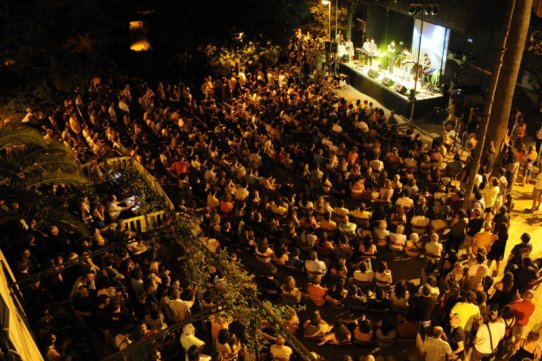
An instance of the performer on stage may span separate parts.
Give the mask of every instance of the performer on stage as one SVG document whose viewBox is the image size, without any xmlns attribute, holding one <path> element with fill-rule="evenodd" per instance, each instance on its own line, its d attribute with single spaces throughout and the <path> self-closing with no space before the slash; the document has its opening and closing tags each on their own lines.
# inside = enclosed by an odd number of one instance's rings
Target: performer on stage
<svg viewBox="0 0 542 361">
<path fill-rule="evenodd" d="M 362 49 L 366 58 L 366 65 L 368 65 L 372 66 L 373 62 L 373 58 L 375 57 L 377 48 L 373 38 L 369 40 L 365 41 L 363 45 L 363 49 Z"/>
<path fill-rule="evenodd" d="M 404 48 L 399 57 L 401 67 L 403 72 L 402 77 L 404 81 L 409 81 L 410 79 L 410 75 L 413 63 L 414 63 L 412 55 L 408 49 Z"/>
<path fill-rule="evenodd" d="M 426 77 L 430 75 L 434 70 L 431 66 L 431 60 L 427 53 L 423 53 L 423 58 L 419 67 L 420 74 L 419 72 L 418 76 L 420 77 L 420 83 L 422 87 L 424 87 L 426 82 Z"/>
<path fill-rule="evenodd" d="M 337 59 L 337 63 L 343 62 L 343 58 L 346 54 L 347 56 L 347 50 L 344 42 L 340 42 L 337 46 L 337 51 L 336 55 Z"/>
<path fill-rule="evenodd" d="M 351 39 L 352 38 L 347 38 L 346 43 L 345 41 L 346 52 L 349 58 L 349 61 L 352 61 L 354 58 L 354 45 Z"/>
<path fill-rule="evenodd" d="M 395 64 L 397 53 L 396 45 L 394 40 L 393 39 L 387 47 L 388 57 L 388 69 L 390 74 L 393 74 L 393 69 Z"/>
</svg>

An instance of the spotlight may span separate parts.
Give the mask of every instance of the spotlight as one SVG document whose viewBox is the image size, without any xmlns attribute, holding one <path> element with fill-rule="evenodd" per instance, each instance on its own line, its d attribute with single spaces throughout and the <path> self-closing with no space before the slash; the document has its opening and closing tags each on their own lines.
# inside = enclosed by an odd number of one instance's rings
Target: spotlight
<svg viewBox="0 0 542 361">
<path fill-rule="evenodd" d="M 439 11 L 439 6 L 435 4 L 431 6 L 430 5 L 430 9 L 429 14 L 433 16 L 437 15 Z"/>
<path fill-rule="evenodd" d="M 417 12 L 416 11 L 417 6 L 415 4 L 411 4 L 409 7 L 409 15 L 413 15 Z"/>
</svg>

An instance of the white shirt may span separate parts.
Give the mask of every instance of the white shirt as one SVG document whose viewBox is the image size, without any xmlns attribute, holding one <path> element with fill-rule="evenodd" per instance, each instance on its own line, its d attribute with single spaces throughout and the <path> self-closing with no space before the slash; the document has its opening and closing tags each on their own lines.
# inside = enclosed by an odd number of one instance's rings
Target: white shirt
<svg viewBox="0 0 542 361">
<path fill-rule="evenodd" d="M 504 338 L 505 332 L 505 324 L 500 322 L 489 322 L 488 324 L 484 324 L 480 326 L 478 330 L 476 335 L 476 339 L 475 348 L 481 353 L 488 354 L 495 350 L 500 340 Z M 491 340 L 490 342 L 489 334 L 488 325 L 491 331 Z M 491 344 L 493 344 L 493 351 L 491 348 Z"/>
</svg>

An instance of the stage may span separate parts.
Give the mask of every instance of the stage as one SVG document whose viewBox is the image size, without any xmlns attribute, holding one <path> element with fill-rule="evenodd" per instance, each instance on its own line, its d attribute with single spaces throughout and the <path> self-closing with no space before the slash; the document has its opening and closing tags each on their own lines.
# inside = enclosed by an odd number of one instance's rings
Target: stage
<svg viewBox="0 0 542 361">
<path fill-rule="evenodd" d="M 355 60 L 347 63 L 340 63 L 339 68 L 339 73 L 348 75 L 350 84 L 359 91 L 375 99 L 388 109 L 397 111 L 395 112 L 407 118 L 410 118 L 411 103 L 409 100 L 409 95 L 414 86 L 414 81 L 411 76 L 406 76 L 396 69 L 392 75 L 387 70 L 378 70 L 362 64 L 360 61 Z M 425 86 L 421 86 L 419 79 L 416 89 L 416 104 L 414 110 L 414 119 L 420 118 L 431 112 L 436 107 L 440 107 L 446 105 L 447 100 L 442 95 L 439 88 L 428 79 Z"/>
</svg>

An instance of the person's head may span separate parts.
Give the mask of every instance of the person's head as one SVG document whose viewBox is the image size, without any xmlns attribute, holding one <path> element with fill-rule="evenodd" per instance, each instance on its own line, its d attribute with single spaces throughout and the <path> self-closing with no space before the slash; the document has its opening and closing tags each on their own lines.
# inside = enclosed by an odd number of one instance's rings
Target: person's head
<svg viewBox="0 0 542 361">
<path fill-rule="evenodd" d="M 431 289 L 429 285 L 428 284 L 424 284 L 422 287 L 421 291 L 422 295 L 426 297 L 430 296 L 431 292 Z"/>
<path fill-rule="evenodd" d="M 527 233 L 523 233 L 521 236 L 521 241 L 525 244 L 529 243 L 531 239 L 530 235 Z"/>
<path fill-rule="evenodd" d="M 433 327 L 432 334 L 434 338 L 441 338 L 444 332 L 442 327 L 438 326 L 434 326 L 436 327 Z"/>
<path fill-rule="evenodd" d="M 499 317 L 498 312 L 496 311 L 491 311 L 489 314 L 489 318 L 488 316 L 489 321 L 493 323 L 498 321 Z"/>
<path fill-rule="evenodd" d="M 527 336 L 527 338 L 526 338 L 528 342 L 534 342 L 538 341 L 540 334 L 539 336 L 539 332 L 534 331 L 530 331 Z"/>
<path fill-rule="evenodd" d="M 195 327 L 190 322 L 183 327 L 183 334 L 187 336 L 194 335 L 195 333 Z"/>
<path fill-rule="evenodd" d="M 219 331 L 218 337 L 217 339 L 218 343 L 222 344 L 226 344 L 228 341 L 230 337 L 230 334 L 228 330 L 224 328 Z"/>
<path fill-rule="evenodd" d="M 532 300 L 534 297 L 534 293 L 532 289 L 528 289 L 530 290 L 525 291 L 523 295 L 523 298 L 527 300 Z"/>
<path fill-rule="evenodd" d="M 291 276 L 287 276 L 284 282 L 285 285 L 287 289 L 291 290 L 295 288 L 296 286 L 295 278 L 294 277 L 290 275 Z"/>
<path fill-rule="evenodd" d="M 85 285 L 80 285 L 78 289 L 79 296 L 85 298 L 89 297 L 89 290 L 87 286 Z"/>
<path fill-rule="evenodd" d="M 322 320 L 320 315 L 319 311 L 314 311 L 312 315 L 311 316 L 310 321 L 311 325 L 316 326 L 320 324 Z"/>
<path fill-rule="evenodd" d="M 475 303 L 476 301 L 476 294 L 472 291 L 468 291 L 466 294 L 465 298 L 466 302 L 471 303 Z"/>
<path fill-rule="evenodd" d="M 285 338 L 281 335 L 277 335 L 275 339 L 275 344 L 278 346 L 283 346 L 285 343 Z"/>
</svg>

